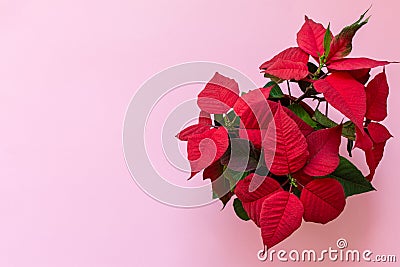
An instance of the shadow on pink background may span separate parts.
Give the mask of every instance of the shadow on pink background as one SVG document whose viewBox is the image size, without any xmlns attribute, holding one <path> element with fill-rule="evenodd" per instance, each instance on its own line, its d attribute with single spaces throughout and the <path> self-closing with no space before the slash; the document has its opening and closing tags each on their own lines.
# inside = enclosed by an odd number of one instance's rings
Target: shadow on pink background
<svg viewBox="0 0 400 267">
<path fill-rule="evenodd" d="M 178 209 L 163 205 L 150 198 L 136 186 L 125 165 L 122 149 L 122 127 L 125 110 L 136 89 L 156 72 L 172 65 L 195 60 L 215 61 L 239 69 L 261 86 L 265 83 L 258 70 L 259 64 L 285 48 L 295 45 L 295 36 L 306 14 L 325 25 L 330 21 L 334 32 L 354 21 L 371 3 L 364 1 L 251 1 L 177 1 L 75 1 L 4 1 L 0 2 L 0 147 L 0 267 L 50 266 L 69 267 L 188 266 L 291 266 L 295 263 L 260 263 L 255 255 L 262 246 L 259 230 L 251 223 L 238 220 L 229 205 L 222 213 L 218 203 L 199 209 Z M 371 249 L 375 254 L 400 254 L 398 248 L 400 218 L 398 205 L 400 198 L 398 191 L 400 184 L 397 170 L 400 145 L 397 138 L 389 141 L 384 159 L 377 172 L 374 184 L 378 191 L 350 198 L 341 217 L 326 226 L 304 223 L 302 228 L 275 249 L 324 249 L 334 247 L 338 238 L 346 238 L 351 249 Z M 376 59 L 400 60 L 398 20 L 399 1 L 379 0 L 374 3 L 370 23 L 357 34 L 352 56 L 369 56 Z M 400 135 L 398 123 L 400 94 L 399 65 L 391 65 L 387 69 L 391 91 L 389 99 L 389 116 L 384 123 L 396 138 Z M 326 262 L 322 264 L 309 263 L 296 265 L 327 266 L 342 264 Z M 367 172 L 360 153 L 356 153 L 356 162 Z"/>
</svg>

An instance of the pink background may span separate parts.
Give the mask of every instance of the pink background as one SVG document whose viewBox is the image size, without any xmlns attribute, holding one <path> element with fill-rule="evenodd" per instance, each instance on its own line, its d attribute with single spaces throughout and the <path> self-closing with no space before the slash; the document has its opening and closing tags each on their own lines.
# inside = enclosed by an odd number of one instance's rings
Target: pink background
<svg viewBox="0 0 400 267">
<path fill-rule="evenodd" d="M 290 0 L 245 2 L 241 1 L 150 1 L 38 0 L 1 0 L 0 5 L 0 136 L 1 141 L 0 158 L 0 266 L 8 267 L 39 266 L 116 267 L 135 266 L 266 266 L 272 263 L 259 263 L 255 254 L 261 247 L 260 231 L 252 224 L 238 220 L 230 207 L 221 212 L 219 203 L 199 209 L 178 209 L 163 205 L 150 198 L 137 187 L 126 168 L 122 151 L 122 127 L 125 110 L 136 89 L 148 78 L 164 68 L 187 61 L 204 60 L 219 62 L 238 68 L 261 86 L 264 80 L 258 72 L 258 65 L 284 48 L 295 45 L 295 35 L 302 23 L 305 14 L 327 25 L 329 19 L 335 32 L 354 20 L 370 5 L 369 1 L 296 1 Z M 398 204 L 400 200 L 398 189 L 400 185 L 397 169 L 400 147 L 399 139 L 391 139 L 384 160 L 378 170 L 374 184 L 378 191 L 349 199 L 345 210 L 339 219 L 325 226 L 307 224 L 276 248 L 323 249 L 333 246 L 339 237 L 346 238 L 351 248 L 370 249 L 376 253 L 400 255 L 398 248 L 400 218 Z M 400 60 L 398 19 L 399 1 L 379 0 L 374 3 L 371 22 L 359 32 L 355 41 L 353 56 L 370 56 L 377 59 Z M 390 117 L 385 121 L 394 136 L 400 136 L 398 123 L 400 94 L 399 65 L 387 67 L 391 90 L 389 105 Z M 359 152 L 355 157 L 366 172 Z M 288 263 L 273 263 L 284 266 Z"/>
</svg>

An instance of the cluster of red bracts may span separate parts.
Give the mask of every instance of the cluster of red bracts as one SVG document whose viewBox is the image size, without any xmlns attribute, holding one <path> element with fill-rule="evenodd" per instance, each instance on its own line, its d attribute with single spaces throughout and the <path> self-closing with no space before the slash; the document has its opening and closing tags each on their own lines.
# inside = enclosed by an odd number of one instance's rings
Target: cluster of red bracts
<svg viewBox="0 0 400 267">
<path fill-rule="evenodd" d="M 388 65 L 388 61 L 378 61 L 366 58 L 344 58 L 351 52 L 353 35 L 369 20 L 363 20 L 365 13 L 358 21 L 347 27 L 334 37 L 328 29 L 308 18 L 296 36 L 298 47 L 288 48 L 260 66 L 260 70 L 272 80 L 266 88 L 255 89 L 239 97 L 239 85 L 233 80 L 216 73 L 198 96 L 198 105 L 201 110 L 198 123 L 181 131 L 177 136 L 180 140 L 187 141 L 187 150 L 192 172 L 191 177 L 203 170 L 203 179 L 212 179 L 214 192 L 225 204 L 236 193 L 235 210 L 241 218 L 249 218 L 260 228 L 264 244 L 268 247 L 272 247 L 292 234 L 301 224 L 302 220 L 324 224 L 338 217 L 345 207 L 346 197 L 374 190 L 370 182 L 383 155 L 385 145 L 391 134 L 380 122 L 387 117 L 387 100 L 389 88 L 384 70 L 369 81 L 371 68 Z M 347 139 L 352 150 L 353 146 L 364 150 L 370 174 L 366 177 L 347 159 L 338 154 L 343 137 Z M 309 98 L 325 101 L 350 120 L 338 125 L 319 111 L 318 107 L 314 110 L 302 100 Z M 298 98 L 279 93 L 282 80 L 299 84 L 305 94 Z M 317 65 L 309 62 L 310 56 L 316 60 Z"/>
</svg>

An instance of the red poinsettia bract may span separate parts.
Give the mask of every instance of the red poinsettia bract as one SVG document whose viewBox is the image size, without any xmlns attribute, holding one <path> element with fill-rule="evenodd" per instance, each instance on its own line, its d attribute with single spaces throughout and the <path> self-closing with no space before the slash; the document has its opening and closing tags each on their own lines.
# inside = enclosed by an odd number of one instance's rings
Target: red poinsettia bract
<svg viewBox="0 0 400 267">
<path fill-rule="evenodd" d="M 264 86 L 239 95 L 239 86 L 236 81 L 219 73 L 215 74 L 199 94 L 197 103 L 201 111 L 198 122 L 181 131 L 176 137 L 187 142 L 187 151 L 192 177 L 203 170 L 203 179 L 211 179 L 214 197 L 221 199 L 224 205 L 235 195 L 234 208 L 240 218 L 253 221 L 260 229 L 264 244 L 269 248 L 284 240 L 300 227 L 303 221 L 325 224 L 337 218 L 344 210 L 347 197 L 374 190 L 371 182 L 382 159 L 386 143 L 392 136 L 382 122 L 387 116 L 387 101 L 389 89 L 385 67 L 391 62 L 362 58 L 347 58 L 353 49 L 352 42 L 355 35 L 368 21 L 364 13 L 358 20 L 335 35 L 327 28 L 307 17 L 297 35 L 297 47 L 287 48 L 262 64 L 259 69 L 270 81 Z M 363 150 L 370 173 L 365 177 L 350 160 L 338 153 L 343 140 L 347 142 L 348 157 L 352 157 L 352 149 L 359 148 Z M 334 108 L 344 116 L 339 124 L 328 116 L 328 108 Z M 295 98 L 291 92 L 290 85 L 299 87 L 303 93 Z M 371 69 L 379 67 L 384 69 L 370 80 Z M 312 99 L 316 105 L 311 107 L 305 99 Z M 288 93 L 281 91 L 284 84 Z M 321 104 L 326 107 L 321 113 Z"/>
</svg>

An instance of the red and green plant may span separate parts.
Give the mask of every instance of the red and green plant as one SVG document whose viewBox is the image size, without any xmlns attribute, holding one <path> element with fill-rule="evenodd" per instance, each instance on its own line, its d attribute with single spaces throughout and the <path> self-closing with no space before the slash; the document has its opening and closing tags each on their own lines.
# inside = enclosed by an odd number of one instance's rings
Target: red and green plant
<svg viewBox="0 0 400 267">
<path fill-rule="evenodd" d="M 382 158 L 386 141 L 393 136 L 381 123 L 387 116 L 387 102 L 389 88 L 384 67 L 392 62 L 361 58 L 347 58 L 352 49 L 352 40 L 357 31 L 369 21 L 365 12 L 356 22 L 346 27 L 335 36 L 331 32 L 330 28 L 305 17 L 305 22 L 297 34 L 297 47 L 287 48 L 260 66 L 262 73 L 270 80 L 264 87 L 239 95 L 239 87 L 235 80 L 216 73 L 199 94 L 197 103 L 201 111 L 198 123 L 181 131 L 177 136 L 181 141 L 187 141 L 187 151 L 193 176 L 202 171 L 204 179 L 211 179 L 214 196 L 219 198 L 225 205 L 236 194 L 233 205 L 238 216 L 245 220 L 251 219 L 260 228 L 264 245 L 270 248 L 290 236 L 304 221 L 325 224 L 337 218 L 344 209 L 347 197 L 375 190 L 371 183 L 378 165 Z M 349 159 L 354 148 L 362 149 L 370 172 L 366 177 Z M 340 112 L 348 121 L 335 122 L 327 114 L 331 107 Z M 340 156 L 340 144 L 346 140 L 348 157 Z M 382 71 L 370 80 L 370 70 L 377 67 L 383 67 Z M 291 86 L 297 86 L 301 94 L 298 98 L 291 94 Z M 284 84 L 287 90 L 286 95 L 281 88 Z"/>
</svg>

